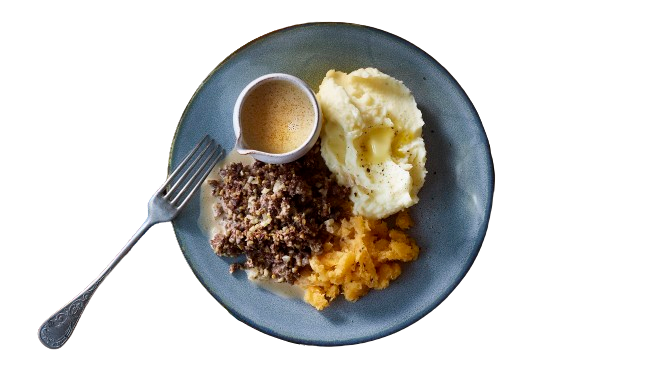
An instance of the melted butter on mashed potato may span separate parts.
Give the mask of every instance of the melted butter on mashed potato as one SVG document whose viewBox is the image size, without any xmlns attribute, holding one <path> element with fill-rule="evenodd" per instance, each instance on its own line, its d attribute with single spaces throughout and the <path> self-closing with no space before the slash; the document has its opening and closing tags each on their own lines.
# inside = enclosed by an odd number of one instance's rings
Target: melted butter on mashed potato
<svg viewBox="0 0 666 375">
<path fill-rule="evenodd" d="M 338 183 L 351 188 L 350 198 L 353 203 L 354 214 L 373 219 L 382 219 L 418 202 L 417 193 L 423 185 L 426 173 L 425 166 L 426 156 L 424 143 L 421 135 L 423 122 L 421 113 L 408 88 L 400 81 L 373 68 L 362 68 L 348 74 L 332 70 L 328 71 L 319 88 L 318 97 L 324 117 L 321 135 L 322 142 L 321 153 L 328 167 L 336 176 Z"/>
</svg>

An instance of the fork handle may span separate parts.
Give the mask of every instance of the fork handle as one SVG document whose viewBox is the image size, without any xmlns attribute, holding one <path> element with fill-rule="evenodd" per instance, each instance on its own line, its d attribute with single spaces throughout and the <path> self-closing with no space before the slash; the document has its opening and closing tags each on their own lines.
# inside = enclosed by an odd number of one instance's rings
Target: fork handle
<svg viewBox="0 0 666 375">
<path fill-rule="evenodd" d="M 40 326 L 38 334 L 40 341 L 48 348 L 53 349 L 57 349 L 63 346 L 71 336 L 85 308 L 93 295 L 101 283 L 129 251 L 155 222 L 148 218 L 139 229 L 105 269 L 87 288 L 66 305 L 50 317 Z"/>
</svg>

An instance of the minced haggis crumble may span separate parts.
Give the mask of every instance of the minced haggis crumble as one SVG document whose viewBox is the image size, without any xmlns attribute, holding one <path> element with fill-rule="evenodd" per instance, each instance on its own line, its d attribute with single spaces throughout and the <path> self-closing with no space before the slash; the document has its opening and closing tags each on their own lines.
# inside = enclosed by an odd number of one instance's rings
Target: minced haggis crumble
<svg viewBox="0 0 666 375">
<path fill-rule="evenodd" d="M 221 231 L 210 241 L 216 255 L 237 257 L 244 254 L 246 258 L 244 263 L 231 264 L 230 273 L 240 269 L 256 269 L 258 277 L 269 278 L 279 282 L 294 283 L 301 275 L 301 270 L 309 264 L 310 256 L 322 251 L 324 242 L 329 238 L 333 223 L 347 216 L 349 207 L 349 188 L 338 185 L 321 157 L 318 142 L 310 152 L 297 161 L 284 164 L 268 164 L 258 161 L 251 165 L 236 163 L 230 164 L 220 171 L 219 180 L 209 180 L 216 200 L 214 211 L 215 219 L 221 224 Z"/>
</svg>

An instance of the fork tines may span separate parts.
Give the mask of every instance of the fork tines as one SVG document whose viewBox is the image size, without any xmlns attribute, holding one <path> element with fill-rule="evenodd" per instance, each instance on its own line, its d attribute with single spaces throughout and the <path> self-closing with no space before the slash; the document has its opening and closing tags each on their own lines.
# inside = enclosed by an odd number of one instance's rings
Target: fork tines
<svg viewBox="0 0 666 375">
<path fill-rule="evenodd" d="M 174 207 L 181 208 L 191 197 L 213 168 L 225 153 L 222 147 L 207 134 L 199 143 L 172 172 L 157 193 L 163 193 L 164 198 Z M 170 184 L 175 179 L 175 183 Z"/>
</svg>

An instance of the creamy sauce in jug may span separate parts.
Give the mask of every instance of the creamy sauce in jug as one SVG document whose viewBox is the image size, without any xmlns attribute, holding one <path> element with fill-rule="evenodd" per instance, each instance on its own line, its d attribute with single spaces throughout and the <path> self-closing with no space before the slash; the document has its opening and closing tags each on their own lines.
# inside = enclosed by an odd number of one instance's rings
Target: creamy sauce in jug
<svg viewBox="0 0 666 375">
<path fill-rule="evenodd" d="M 250 92 L 243 103 L 240 113 L 240 122 L 244 141 L 246 148 L 276 154 L 282 154 L 295 150 L 308 141 L 315 125 L 315 115 L 314 108 L 307 95 L 300 87 L 288 81 L 280 80 L 270 80 L 263 83 Z"/>
</svg>

